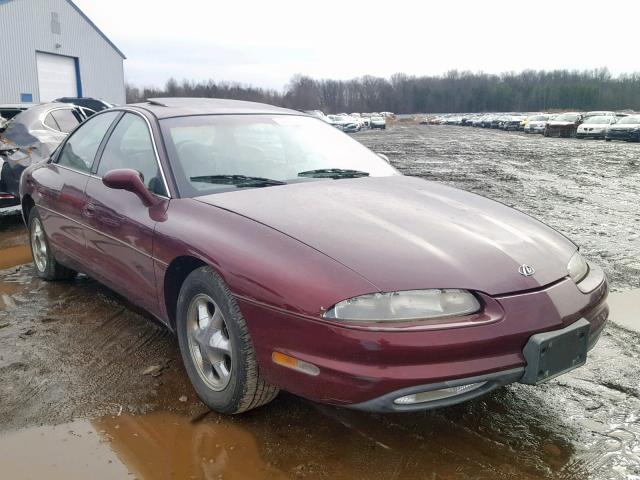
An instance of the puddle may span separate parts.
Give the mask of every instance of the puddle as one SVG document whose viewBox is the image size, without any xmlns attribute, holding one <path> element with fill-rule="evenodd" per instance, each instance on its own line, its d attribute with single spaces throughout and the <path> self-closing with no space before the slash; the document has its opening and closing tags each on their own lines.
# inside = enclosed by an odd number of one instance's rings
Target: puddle
<svg viewBox="0 0 640 480">
<path fill-rule="evenodd" d="M 610 318 L 620 325 L 628 329 L 640 332 L 640 289 L 636 289 L 630 291 L 614 293 L 610 294 L 608 301 L 610 308 Z"/>
<path fill-rule="evenodd" d="M 51 480 L 73 480 L 77 479 L 110 480 L 120 478 L 127 478 L 129 472 L 98 434 L 88 421 L 77 421 L 56 426 L 35 427 L 5 434 L 0 437 L 0 476 L 5 479 L 20 480 L 41 478 Z"/>
<path fill-rule="evenodd" d="M 14 296 L 23 290 L 23 286 L 15 283 L 0 281 L 0 310 L 15 307 L 16 303 Z"/>
<path fill-rule="evenodd" d="M 20 245 L 5 248 L 0 251 L 0 270 L 32 262 L 31 250 L 28 245 Z"/>
<path fill-rule="evenodd" d="M 248 430 L 229 421 L 222 422 L 213 420 L 192 421 L 187 417 L 169 413 L 157 413 L 143 416 L 124 415 L 117 417 L 108 417 L 92 422 L 99 434 L 106 439 L 112 450 L 133 475 L 141 479 L 215 479 L 222 478 L 231 480 L 288 478 L 285 474 L 268 464 L 262 457 L 255 438 Z"/>
</svg>

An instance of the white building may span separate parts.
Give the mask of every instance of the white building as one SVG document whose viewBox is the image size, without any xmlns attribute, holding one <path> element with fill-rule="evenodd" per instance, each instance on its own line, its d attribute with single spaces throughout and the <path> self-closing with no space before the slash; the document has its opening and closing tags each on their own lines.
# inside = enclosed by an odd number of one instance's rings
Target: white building
<svg viewBox="0 0 640 480">
<path fill-rule="evenodd" d="M 125 92 L 123 68 L 124 55 L 71 0 L 0 0 L 0 103 L 45 102 L 62 97 L 93 97 L 119 104 L 125 103 Z"/>
</svg>

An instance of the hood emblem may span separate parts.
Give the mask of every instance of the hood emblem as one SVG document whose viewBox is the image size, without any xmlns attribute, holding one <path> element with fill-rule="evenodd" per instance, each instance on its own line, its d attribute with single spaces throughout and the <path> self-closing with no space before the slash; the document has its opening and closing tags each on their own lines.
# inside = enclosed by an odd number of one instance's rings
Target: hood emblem
<svg viewBox="0 0 640 480">
<path fill-rule="evenodd" d="M 529 277 L 535 274 L 535 269 L 531 266 L 526 264 L 522 264 L 519 268 L 518 270 L 520 274 L 526 277 Z"/>
</svg>

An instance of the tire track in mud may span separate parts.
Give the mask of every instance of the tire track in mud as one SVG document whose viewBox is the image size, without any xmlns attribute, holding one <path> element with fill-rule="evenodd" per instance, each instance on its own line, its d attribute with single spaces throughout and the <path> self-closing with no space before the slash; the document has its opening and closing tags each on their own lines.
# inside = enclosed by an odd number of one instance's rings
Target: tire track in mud
<svg viewBox="0 0 640 480">
<path fill-rule="evenodd" d="M 19 272 L 3 272 L 3 280 L 29 285 L 21 294 L 26 298 L 23 303 L 0 312 L 0 321 L 9 320 L 11 330 L 33 332 L 23 337 L 18 337 L 14 355 L 20 360 L 5 364 L 0 358 L 0 382 L 12 384 L 11 392 L 0 393 L 0 424 L 7 426 L 46 421 L 56 423 L 87 414 L 99 415 L 102 409 L 112 409 L 112 404 L 125 405 L 134 411 L 149 407 L 144 401 L 156 387 L 157 380 L 141 376 L 141 371 L 150 364 L 161 364 L 166 367 L 176 356 L 176 346 L 169 331 L 149 318 L 136 312 L 118 297 L 85 276 L 71 283 L 48 283 L 31 277 L 31 267 L 22 267 Z M 7 351 L 1 339 L 3 328 L 0 332 L 0 351 Z"/>
</svg>

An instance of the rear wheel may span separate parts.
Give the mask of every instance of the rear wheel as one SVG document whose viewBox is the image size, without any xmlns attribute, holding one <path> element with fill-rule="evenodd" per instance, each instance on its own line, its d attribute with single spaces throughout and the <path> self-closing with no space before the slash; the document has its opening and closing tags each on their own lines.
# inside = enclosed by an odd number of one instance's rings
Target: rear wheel
<svg viewBox="0 0 640 480">
<path fill-rule="evenodd" d="M 37 207 L 32 207 L 29 213 L 29 236 L 32 255 L 37 274 L 42 278 L 48 280 L 66 280 L 74 278 L 77 272 L 66 267 L 57 262 L 50 248 L 47 236 L 45 232 L 43 224 L 37 212 Z"/>
<path fill-rule="evenodd" d="M 180 291 L 177 308 L 177 332 L 182 358 L 189 377 L 200 399 L 213 410 L 227 414 L 236 414 L 258 407 L 271 401 L 278 394 L 278 388 L 267 383 L 260 374 L 254 349 L 247 326 L 236 303 L 224 281 L 209 267 L 202 267 L 193 271 L 184 282 Z"/>
</svg>

